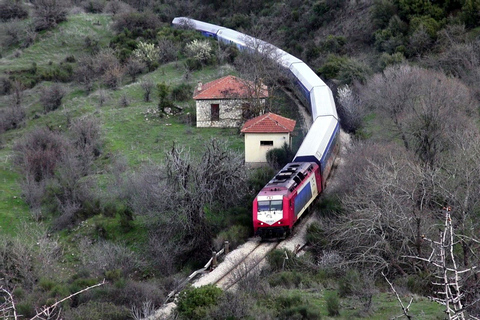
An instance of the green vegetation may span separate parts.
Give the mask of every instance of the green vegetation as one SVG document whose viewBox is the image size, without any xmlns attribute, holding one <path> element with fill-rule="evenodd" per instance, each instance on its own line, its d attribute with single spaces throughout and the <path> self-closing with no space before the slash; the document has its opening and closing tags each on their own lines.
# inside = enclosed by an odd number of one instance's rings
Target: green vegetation
<svg viewBox="0 0 480 320">
<path fill-rule="evenodd" d="M 478 0 L 440 3 L 417 0 L 380 0 L 373 3 L 338 1 L 275 2 L 174 1 L 126 3 L 119 1 L 88 1 L 71 10 L 76 14 L 67 14 L 64 0 L 37 0 L 30 6 L 10 0 L 0 3 L 0 182 L 0 285 L 14 293 L 18 313 L 32 318 L 40 307 L 106 279 L 108 283 L 62 304 L 62 319 L 128 319 L 134 309 L 144 318 L 162 303 L 181 278 L 200 265 L 227 239 L 233 249 L 251 236 L 251 199 L 276 171 L 270 167 L 246 171 L 243 165 L 243 139 L 237 128 L 196 128 L 194 102 L 190 97 L 195 86 L 231 74 L 268 84 L 272 92 L 266 109 L 297 120 L 291 151 L 284 148 L 270 153 L 278 168 L 299 148 L 304 135 L 297 106 L 279 87 L 288 83 L 283 74 L 263 57 L 254 57 L 190 30 L 170 28 L 172 18 L 190 11 L 192 17 L 238 29 L 275 44 L 307 62 L 338 94 L 338 108 L 342 125 L 356 135 L 343 171 L 334 175 L 343 183 L 315 204 L 320 219 L 307 228 L 308 253 L 301 257 L 279 249 L 268 255 L 269 269 L 243 278 L 236 293 L 227 293 L 210 286 L 182 292 L 177 314 L 185 319 L 386 319 L 401 315 L 400 305 L 380 274 L 386 270 L 405 301 L 413 298 L 410 316 L 423 319 L 443 319 L 443 308 L 423 297 L 431 293 L 436 270 L 403 257 L 430 252 L 428 245 L 419 235 L 436 235 L 440 205 L 453 205 L 457 231 L 465 235 L 453 249 L 460 266 L 478 265 L 478 243 L 467 237 L 478 235 L 478 191 L 469 181 L 478 181 L 478 135 L 479 5 Z M 473 296 L 478 293 L 478 280 L 471 276 L 461 284 Z M 478 315 L 478 307 L 468 311 Z"/>
</svg>

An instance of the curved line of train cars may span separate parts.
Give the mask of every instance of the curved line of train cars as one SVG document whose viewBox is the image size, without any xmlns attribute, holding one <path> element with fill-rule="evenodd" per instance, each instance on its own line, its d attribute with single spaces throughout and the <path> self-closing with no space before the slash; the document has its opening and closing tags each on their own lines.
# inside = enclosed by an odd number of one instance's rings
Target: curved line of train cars
<svg viewBox="0 0 480 320">
<path fill-rule="evenodd" d="M 288 164 L 277 173 L 258 194 L 253 203 L 253 221 L 254 233 L 262 239 L 284 237 L 290 233 L 295 223 L 326 186 L 326 179 L 330 172 L 339 147 L 339 136 L 340 128 L 334 100 L 330 89 L 303 61 L 268 43 L 231 29 L 208 23 L 183 17 L 177 17 L 172 22 L 173 26 L 182 27 L 187 26 L 200 32 L 207 37 L 212 37 L 223 43 L 236 45 L 240 50 L 255 51 L 267 55 L 275 61 L 292 76 L 302 99 L 309 107 L 313 122 L 292 162 Z"/>
</svg>

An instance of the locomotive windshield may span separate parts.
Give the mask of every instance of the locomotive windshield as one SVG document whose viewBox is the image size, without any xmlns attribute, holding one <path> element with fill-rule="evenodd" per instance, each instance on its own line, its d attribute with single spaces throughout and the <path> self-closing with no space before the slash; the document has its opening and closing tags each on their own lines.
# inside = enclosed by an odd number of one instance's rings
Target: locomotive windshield
<svg viewBox="0 0 480 320">
<path fill-rule="evenodd" d="M 282 209 L 282 200 L 273 200 L 269 201 L 258 201 L 258 211 L 281 211 Z"/>
</svg>

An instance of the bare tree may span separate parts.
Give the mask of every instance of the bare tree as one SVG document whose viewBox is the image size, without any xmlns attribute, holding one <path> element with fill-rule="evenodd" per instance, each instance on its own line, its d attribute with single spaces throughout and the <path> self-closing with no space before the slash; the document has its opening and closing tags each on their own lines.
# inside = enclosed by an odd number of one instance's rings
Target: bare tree
<svg viewBox="0 0 480 320">
<path fill-rule="evenodd" d="M 69 3 L 65 0 L 33 0 L 34 10 L 33 16 L 35 26 L 37 31 L 53 28 L 59 23 L 66 20 L 67 18 Z"/>
<path fill-rule="evenodd" d="M 457 241 L 457 235 L 453 227 L 452 217 L 450 213 L 452 209 L 448 206 L 443 208 L 444 214 L 445 215 L 443 229 L 440 229 L 438 240 L 434 240 L 424 237 L 424 240 L 431 244 L 431 252 L 428 258 L 424 258 L 419 256 L 409 256 L 412 258 L 424 261 L 434 266 L 437 270 L 437 281 L 433 283 L 439 289 L 435 292 L 437 296 L 431 298 L 435 301 L 446 306 L 445 312 L 450 320 L 466 319 L 465 300 L 465 294 L 462 288 L 465 276 L 477 269 L 477 265 L 464 269 L 460 268 L 456 260 L 454 247 Z M 479 302 L 480 297 L 474 301 L 470 301 L 470 305 Z M 479 318 L 472 317 L 474 320 Z"/>
<path fill-rule="evenodd" d="M 137 75 L 141 74 L 142 70 L 145 68 L 145 64 L 135 58 L 130 58 L 127 62 L 125 66 L 125 72 L 132 78 L 132 82 L 135 82 L 136 80 Z"/>
<path fill-rule="evenodd" d="M 59 108 L 62 104 L 62 100 L 66 93 L 65 89 L 59 83 L 55 83 L 49 87 L 44 87 L 40 94 L 40 102 L 44 108 L 44 112 L 47 113 L 55 110 Z"/>
<path fill-rule="evenodd" d="M 21 169 L 25 176 L 30 175 L 36 182 L 53 176 L 55 168 L 60 161 L 62 155 L 68 151 L 67 142 L 61 134 L 51 131 L 46 128 L 37 128 L 26 134 L 24 138 L 16 143 L 14 147 L 15 154 L 14 159 L 16 165 Z"/>
<path fill-rule="evenodd" d="M 399 137 L 402 141 L 406 150 L 410 150 L 416 153 L 417 157 L 426 165 L 432 166 L 436 164 L 440 153 L 449 148 L 448 133 L 461 128 L 470 115 L 474 113 L 475 107 L 474 100 L 469 89 L 459 81 L 455 79 L 448 78 L 442 74 L 419 68 L 404 65 L 387 68 L 382 75 L 376 75 L 359 91 L 365 104 L 380 114 L 386 132 L 393 132 L 394 138 Z"/>
<path fill-rule="evenodd" d="M 387 267 L 403 275 L 425 267 L 401 257 L 401 255 L 422 254 L 425 248 L 421 240 L 421 234 L 431 234 L 432 222 L 431 205 L 435 200 L 435 185 L 431 182 L 436 180 L 438 173 L 434 171 L 425 170 L 406 152 L 396 150 L 396 146 L 382 146 L 383 150 L 380 154 L 371 153 L 371 157 L 366 159 L 362 167 L 345 165 L 345 175 L 351 175 L 350 180 L 354 187 L 341 196 L 343 208 L 348 214 L 338 216 L 331 220 L 323 220 L 323 227 L 326 231 L 326 237 L 332 244 L 325 249 L 337 249 L 344 258 L 346 263 L 365 266 L 374 274 Z M 352 155 L 348 157 L 353 162 L 360 158 Z M 369 154 L 363 150 L 363 154 Z M 373 149 L 380 147 L 376 145 Z"/>
<path fill-rule="evenodd" d="M 181 241 L 175 241 L 176 255 L 179 260 L 193 257 L 204 257 L 210 255 L 211 240 L 212 236 L 210 227 L 206 219 L 206 210 L 223 210 L 237 203 L 246 191 L 244 161 L 241 155 L 229 150 L 224 143 L 216 139 L 212 139 L 205 146 L 205 150 L 201 159 L 193 159 L 191 153 L 174 145 L 166 153 L 166 161 L 162 167 L 150 166 L 135 176 L 130 185 L 130 206 L 136 209 L 137 214 L 148 214 L 152 216 L 151 225 L 155 227 L 152 235 L 163 241 L 157 243 L 165 243 L 164 247 L 158 246 L 159 250 L 168 249 L 173 235 L 182 235 Z"/>
<path fill-rule="evenodd" d="M 14 299 L 12 293 L 8 290 L 6 289 L 2 286 L 0 286 L 0 297 L 2 298 L 2 302 L 0 304 L 0 315 L 4 319 L 12 319 L 17 320 L 18 318 L 17 312 Z"/>
<path fill-rule="evenodd" d="M 78 59 L 77 67 L 74 71 L 74 77 L 76 81 L 84 86 L 86 91 L 89 92 L 93 89 L 93 83 L 96 77 L 95 62 L 93 56 L 86 56 Z"/>
<path fill-rule="evenodd" d="M 146 102 L 150 102 L 151 98 L 151 94 L 155 86 L 154 82 L 150 79 L 148 78 L 141 81 L 140 85 L 144 91 L 144 101 Z"/>
</svg>

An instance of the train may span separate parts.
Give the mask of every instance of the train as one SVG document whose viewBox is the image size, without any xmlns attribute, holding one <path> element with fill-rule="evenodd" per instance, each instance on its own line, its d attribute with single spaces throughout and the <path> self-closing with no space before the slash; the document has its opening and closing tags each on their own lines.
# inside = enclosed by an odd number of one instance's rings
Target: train
<svg viewBox="0 0 480 320">
<path fill-rule="evenodd" d="M 286 237 L 291 233 L 295 225 L 300 218 L 310 207 L 314 201 L 324 190 L 335 159 L 339 151 L 340 124 L 332 91 L 308 65 L 298 58 L 271 44 L 234 30 L 213 24 L 184 17 L 175 17 L 172 22 L 173 26 L 191 28 L 201 32 L 204 36 L 213 38 L 222 43 L 234 45 L 240 50 L 255 51 L 266 55 L 278 63 L 295 84 L 299 97 L 308 108 L 312 117 L 312 123 L 309 130 L 301 144 L 292 161 L 286 165 L 265 185 L 254 199 L 252 216 L 254 235 L 266 239 Z"/>
</svg>

